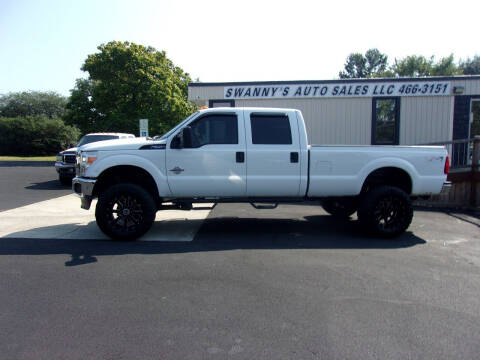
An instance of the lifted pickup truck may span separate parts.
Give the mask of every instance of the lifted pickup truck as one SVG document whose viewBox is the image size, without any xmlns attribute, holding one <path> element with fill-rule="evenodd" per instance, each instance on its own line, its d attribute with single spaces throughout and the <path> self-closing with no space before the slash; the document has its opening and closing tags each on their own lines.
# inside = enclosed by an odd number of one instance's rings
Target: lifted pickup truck
<svg viewBox="0 0 480 360">
<path fill-rule="evenodd" d="M 328 213 L 346 218 L 356 212 L 359 220 L 369 232 L 381 237 L 394 237 L 404 232 L 411 223 L 413 212 L 411 198 L 440 193 L 447 176 L 449 164 L 447 152 L 443 147 L 423 146 L 308 146 L 306 127 L 301 112 L 293 109 L 253 108 L 214 108 L 196 112 L 162 136 L 153 140 L 137 139 L 98 142 L 80 147 L 77 153 L 77 177 L 73 179 L 73 191 L 81 196 L 82 208 L 89 209 L 92 199 L 98 197 L 95 213 L 97 224 L 104 233 L 115 239 L 136 239 L 148 231 L 152 225 L 157 211 L 173 207 L 190 211 L 193 203 L 247 202 L 258 208 L 268 208 L 264 204 L 272 204 L 272 208 L 282 202 L 319 201 Z"/>
</svg>

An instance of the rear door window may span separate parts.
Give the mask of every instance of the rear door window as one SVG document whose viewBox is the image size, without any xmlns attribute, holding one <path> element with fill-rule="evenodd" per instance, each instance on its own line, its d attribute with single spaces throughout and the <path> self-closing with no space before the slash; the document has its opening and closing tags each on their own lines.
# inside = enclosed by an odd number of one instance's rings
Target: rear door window
<svg viewBox="0 0 480 360">
<path fill-rule="evenodd" d="M 253 113 L 250 117 L 252 133 L 252 143 L 254 144 L 277 145 L 292 144 L 292 137 L 289 118 L 286 114 L 257 114 Z"/>
</svg>

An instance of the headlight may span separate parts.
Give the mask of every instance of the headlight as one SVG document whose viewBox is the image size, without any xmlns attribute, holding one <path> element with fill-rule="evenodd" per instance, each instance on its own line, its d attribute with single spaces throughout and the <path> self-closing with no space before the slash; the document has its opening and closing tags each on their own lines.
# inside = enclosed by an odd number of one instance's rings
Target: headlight
<svg viewBox="0 0 480 360">
<path fill-rule="evenodd" d="M 57 153 L 56 160 L 58 162 L 62 162 L 63 160 L 63 156 L 60 152 L 58 155 Z"/>
<path fill-rule="evenodd" d="M 97 160 L 97 152 L 81 152 L 80 157 L 80 164 L 87 167 Z"/>
</svg>

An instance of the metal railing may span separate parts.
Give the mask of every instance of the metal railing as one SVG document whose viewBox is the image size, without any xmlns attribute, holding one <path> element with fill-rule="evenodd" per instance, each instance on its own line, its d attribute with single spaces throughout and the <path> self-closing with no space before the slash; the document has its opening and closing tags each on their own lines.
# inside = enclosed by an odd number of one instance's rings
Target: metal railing
<svg viewBox="0 0 480 360">
<path fill-rule="evenodd" d="M 443 145 L 446 147 L 450 157 L 450 165 L 451 169 L 463 169 L 467 170 L 469 169 L 474 172 L 478 171 L 480 154 L 480 136 L 475 136 L 474 138 L 468 139 L 462 139 L 450 141 L 445 141 L 429 143 L 423 145 Z"/>
<path fill-rule="evenodd" d="M 448 193 L 446 198 L 442 200 L 442 196 L 435 200 L 439 202 L 446 201 L 448 204 L 451 200 L 455 205 L 466 206 L 477 210 L 480 203 L 480 199 L 478 195 L 480 188 L 480 135 L 473 138 L 431 143 L 426 145 L 443 145 L 447 148 L 451 160 L 450 162 L 451 174 L 459 176 L 448 177 L 453 182 L 454 188 L 457 184 L 456 190 Z"/>
</svg>

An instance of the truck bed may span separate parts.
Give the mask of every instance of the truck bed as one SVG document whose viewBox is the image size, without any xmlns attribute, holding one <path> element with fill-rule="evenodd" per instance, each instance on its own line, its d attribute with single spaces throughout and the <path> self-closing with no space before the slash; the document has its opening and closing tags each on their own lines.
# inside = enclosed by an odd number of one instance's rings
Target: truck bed
<svg viewBox="0 0 480 360">
<path fill-rule="evenodd" d="M 308 197 L 343 196 L 351 196 L 359 194 L 367 176 L 377 169 L 388 167 L 401 169 L 408 174 L 412 182 L 412 190 L 411 195 L 430 195 L 441 191 L 445 178 L 443 171 L 447 154 L 446 149 L 440 146 L 331 146 L 311 145 L 309 149 L 309 176 Z"/>
</svg>

